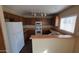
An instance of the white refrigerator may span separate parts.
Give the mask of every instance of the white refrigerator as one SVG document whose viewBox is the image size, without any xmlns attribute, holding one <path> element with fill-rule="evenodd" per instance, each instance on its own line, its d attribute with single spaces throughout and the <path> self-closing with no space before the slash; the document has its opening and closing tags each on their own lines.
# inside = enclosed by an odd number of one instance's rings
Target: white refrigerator
<svg viewBox="0 0 79 59">
<path fill-rule="evenodd" d="M 10 49 L 10 53 L 19 53 L 20 51 L 24 46 L 24 38 L 23 29 L 22 22 L 6 22 L 7 31 L 8 35 L 7 33 L 8 37 L 9 45 Z"/>
</svg>

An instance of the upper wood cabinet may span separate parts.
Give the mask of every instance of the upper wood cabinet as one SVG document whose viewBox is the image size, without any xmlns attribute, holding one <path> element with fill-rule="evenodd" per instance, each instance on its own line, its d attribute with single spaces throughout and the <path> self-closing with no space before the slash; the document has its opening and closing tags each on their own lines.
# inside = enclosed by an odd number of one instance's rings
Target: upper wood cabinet
<svg viewBox="0 0 79 59">
<path fill-rule="evenodd" d="M 60 26 L 60 17 L 58 16 L 56 16 L 55 23 L 55 27 L 59 28 Z"/>
<path fill-rule="evenodd" d="M 32 18 L 26 18 L 22 19 L 24 25 L 34 25 L 36 20 Z"/>
<path fill-rule="evenodd" d="M 8 18 L 10 22 L 14 21 L 15 22 L 21 21 L 23 18 L 23 17 L 15 15 L 10 13 L 4 12 L 4 15 L 6 22 Z"/>
<path fill-rule="evenodd" d="M 55 28 L 59 28 L 60 24 L 60 17 L 58 16 L 53 16 L 51 20 L 51 25 L 55 27 Z"/>
<path fill-rule="evenodd" d="M 37 18 L 33 17 L 29 18 L 31 17 L 26 18 L 28 17 L 24 17 L 16 15 L 10 13 L 4 12 L 4 16 L 6 21 L 10 20 L 8 21 L 13 22 L 23 22 L 23 25 L 35 25 L 35 21 L 42 21 L 43 25 L 50 25 L 50 20 L 46 19 L 48 18 L 43 17 Z"/>
<path fill-rule="evenodd" d="M 16 15 L 5 12 L 4 11 L 4 16 L 6 21 L 9 19 L 10 22 L 23 22 L 24 25 L 34 25 L 35 23 L 35 18 L 29 18 L 23 17 Z"/>
</svg>

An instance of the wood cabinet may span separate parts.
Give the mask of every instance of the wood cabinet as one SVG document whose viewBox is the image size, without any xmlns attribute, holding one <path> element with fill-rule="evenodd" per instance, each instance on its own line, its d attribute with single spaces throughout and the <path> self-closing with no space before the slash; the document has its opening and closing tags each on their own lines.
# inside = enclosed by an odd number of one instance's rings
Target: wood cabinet
<svg viewBox="0 0 79 59">
<path fill-rule="evenodd" d="M 52 26 L 52 29 L 59 31 L 60 31 L 60 17 L 55 15 L 56 16 L 54 16 L 51 18 L 51 22 L 50 22 Z"/>
<path fill-rule="evenodd" d="M 25 42 L 26 44 L 29 40 L 30 42 L 30 39 L 31 35 L 35 35 L 35 30 L 31 29 L 27 29 L 29 30 L 25 30 L 24 34 Z"/>
<path fill-rule="evenodd" d="M 6 20 L 6 23 L 8 18 L 10 22 L 23 22 L 23 25 L 34 25 L 36 20 L 35 18 L 29 18 L 16 15 L 10 13 L 4 12 L 4 16 Z"/>
<path fill-rule="evenodd" d="M 43 29 L 43 34 L 46 35 L 50 34 L 51 33 L 50 29 Z"/>
<path fill-rule="evenodd" d="M 38 18 L 32 17 L 27 17 L 29 18 L 25 17 L 24 17 L 16 15 L 10 13 L 4 12 L 4 16 L 6 20 L 6 22 L 8 18 L 10 22 L 23 22 L 24 25 L 35 25 L 35 21 L 42 21 L 43 25 L 51 25 L 50 21 L 51 23 L 51 21 L 45 17 Z M 54 25 L 54 20 L 52 20 L 52 24 Z"/>
<path fill-rule="evenodd" d="M 28 39 L 32 36 L 30 35 L 35 35 L 35 30 L 31 28 L 32 29 L 24 29 L 24 35 L 25 41 L 26 43 L 31 39 Z M 47 35 L 51 33 L 52 32 L 48 29 L 43 29 L 43 35 Z"/>
<path fill-rule="evenodd" d="M 35 22 L 36 20 L 32 18 L 25 18 L 22 20 L 24 25 L 35 25 Z"/>
<path fill-rule="evenodd" d="M 55 16 L 54 16 L 51 18 L 51 22 L 50 22 L 53 27 L 55 27 Z"/>
<path fill-rule="evenodd" d="M 25 18 L 17 15 L 15 15 L 10 13 L 4 12 L 4 15 L 6 22 L 8 18 L 10 22 L 14 22 L 12 21 L 17 22 L 21 21 Z"/>
</svg>

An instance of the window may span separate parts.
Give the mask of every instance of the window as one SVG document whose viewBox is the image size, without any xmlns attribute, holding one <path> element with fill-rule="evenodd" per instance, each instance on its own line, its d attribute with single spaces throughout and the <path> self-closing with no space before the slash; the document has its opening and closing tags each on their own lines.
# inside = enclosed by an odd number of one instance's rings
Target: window
<svg viewBox="0 0 79 59">
<path fill-rule="evenodd" d="M 77 16 L 75 16 L 77 15 L 73 16 L 61 18 L 60 25 L 60 29 L 63 30 L 73 33 L 74 33 L 75 27 Z"/>
</svg>

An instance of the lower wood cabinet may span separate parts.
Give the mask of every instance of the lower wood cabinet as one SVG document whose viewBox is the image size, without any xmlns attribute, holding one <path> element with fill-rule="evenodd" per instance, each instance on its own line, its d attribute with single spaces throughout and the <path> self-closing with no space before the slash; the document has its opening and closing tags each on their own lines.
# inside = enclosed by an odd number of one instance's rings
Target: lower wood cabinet
<svg viewBox="0 0 79 59">
<path fill-rule="evenodd" d="M 35 35 L 35 30 L 33 29 L 26 29 L 25 28 L 24 33 L 25 42 L 28 42 L 30 39 L 31 35 Z M 49 31 L 51 30 L 46 29 L 48 30 L 44 29 L 43 30 L 43 35 L 47 35 L 52 32 Z"/>
<path fill-rule="evenodd" d="M 30 42 L 30 39 L 31 35 L 35 35 L 35 31 L 32 29 L 27 29 L 29 30 L 24 30 L 24 34 L 25 42 L 26 44 L 29 40 Z"/>
</svg>

